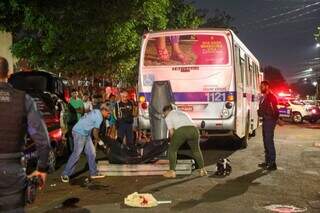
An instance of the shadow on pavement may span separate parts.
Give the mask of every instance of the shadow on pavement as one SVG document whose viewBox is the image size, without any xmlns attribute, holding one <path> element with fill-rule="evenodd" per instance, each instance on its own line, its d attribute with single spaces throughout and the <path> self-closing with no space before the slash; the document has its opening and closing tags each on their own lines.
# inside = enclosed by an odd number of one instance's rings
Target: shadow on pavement
<svg viewBox="0 0 320 213">
<path fill-rule="evenodd" d="M 238 177 L 235 179 L 229 180 L 222 184 L 218 184 L 208 191 L 202 195 L 202 198 L 198 200 L 192 199 L 182 202 L 178 203 L 177 205 L 172 208 L 172 210 L 182 211 L 187 209 L 192 208 L 202 203 L 211 203 L 223 201 L 233 197 L 238 196 L 243 194 L 248 190 L 250 186 L 258 185 L 260 183 L 253 183 L 253 181 L 267 174 L 261 169 L 259 169 L 254 172 Z"/>
<path fill-rule="evenodd" d="M 64 201 L 63 201 L 61 205 L 54 208 L 54 209 L 45 212 L 48 213 L 62 212 L 79 213 L 87 213 L 91 212 L 87 209 L 83 208 L 77 206 L 77 203 L 79 203 L 80 199 L 75 197 L 71 197 L 73 198 L 69 198 Z"/>
</svg>

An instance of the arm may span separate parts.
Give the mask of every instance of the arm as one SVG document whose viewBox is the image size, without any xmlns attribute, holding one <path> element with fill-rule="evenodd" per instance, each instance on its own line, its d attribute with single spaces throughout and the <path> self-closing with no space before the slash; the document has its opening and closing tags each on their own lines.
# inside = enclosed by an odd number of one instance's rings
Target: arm
<svg viewBox="0 0 320 213">
<path fill-rule="evenodd" d="M 39 157 L 38 162 L 37 170 L 30 175 L 31 176 L 39 176 L 43 184 L 45 183 L 46 178 L 46 174 L 48 166 L 48 159 L 50 148 L 50 140 L 48 134 L 47 129 L 44 122 L 41 117 L 40 113 L 37 110 L 36 106 L 34 102 L 30 96 L 26 95 L 26 102 L 27 122 L 28 132 L 33 141 L 35 141 L 36 145 L 37 152 Z"/>
<path fill-rule="evenodd" d="M 171 139 L 172 138 L 174 133 L 174 129 L 172 128 L 173 129 L 169 129 L 169 138 Z"/>
<path fill-rule="evenodd" d="M 95 143 L 99 141 L 100 141 L 99 132 L 100 132 L 98 128 L 94 128 L 93 130 L 93 134 L 94 142 Z"/>
</svg>

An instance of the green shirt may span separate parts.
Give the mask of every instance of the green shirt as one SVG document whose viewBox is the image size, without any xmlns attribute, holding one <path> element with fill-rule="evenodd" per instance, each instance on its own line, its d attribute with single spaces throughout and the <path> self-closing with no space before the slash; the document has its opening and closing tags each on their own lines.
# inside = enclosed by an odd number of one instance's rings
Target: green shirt
<svg viewBox="0 0 320 213">
<path fill-rule="evenodd" d="M 71 106 L 77 110 L 82 108 L 83 110 L 84 108 L 84 104 L 82 100 L 81 99 L 77 99 L 71 98 L 70 101 Z M 77 113 L 78 120 L 81 118 L 82 114 L 78 112 Z"/>
</svg>

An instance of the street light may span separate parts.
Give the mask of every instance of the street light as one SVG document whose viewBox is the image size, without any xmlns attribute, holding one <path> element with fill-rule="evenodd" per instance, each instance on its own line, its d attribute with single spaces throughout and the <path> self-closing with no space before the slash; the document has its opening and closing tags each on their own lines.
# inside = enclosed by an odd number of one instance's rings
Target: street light
<svg viewBox="0 0 320 213">
<path fill-rule="evenodd" d="M 316 48 L 320 48 L 320 43 L 317 43 L 316 46 Z"/>
</svg>

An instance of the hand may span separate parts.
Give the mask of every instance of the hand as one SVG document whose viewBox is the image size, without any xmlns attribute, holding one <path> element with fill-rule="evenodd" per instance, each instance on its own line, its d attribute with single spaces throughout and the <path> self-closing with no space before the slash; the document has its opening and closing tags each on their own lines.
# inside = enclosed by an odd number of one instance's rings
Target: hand
<svg viewBox="0 0 320 213">
<path fill-rule="evenodd" d="M 40 190 L 44 188 L 45 186 L 46 179 L 47 177 L 47 173 L 41 172 L 40 172 L 36 170 L 37 171 L 35 171 L 27 177 L 29 178 L 36 177 L 38 177 L 40 182 L 39 184 L 39 188 Z"/>
</svg>

